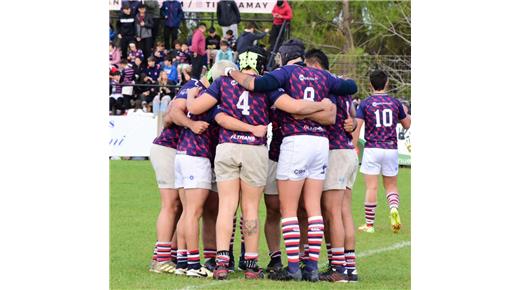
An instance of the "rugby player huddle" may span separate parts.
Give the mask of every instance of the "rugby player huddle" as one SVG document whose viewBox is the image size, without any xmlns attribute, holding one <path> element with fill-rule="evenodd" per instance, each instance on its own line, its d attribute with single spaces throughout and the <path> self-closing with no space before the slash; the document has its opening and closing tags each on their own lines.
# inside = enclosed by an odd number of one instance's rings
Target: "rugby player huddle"
<svg viewBox="0 0 520 290">
<path fill-rule="evenodd" d="M 352 95 L 357 92 L 356 83 L 351 79 L 334 76 L 329 71 L 328 57 L 319 49 L 305 51 L 303 43 L 297 40 L 289 40 L 280 47 L 281 67 L 263 75 L 266 58 L 262 48 L 252 47 L 238 56 L 240 71 L 233 63 L 224 61 L 216 63 L 206 77 L 186 83 L 172 101 L 164 118 L 165 128 L 153 144 L 150 157 L 160 190 L 162 207 L 157 222 L 157 241 L 149 271 L 199 277 L 227 278 L 235 269 L 233 250 L 238 207 L 240 207 L 241 254 L 238 265 L 247 279 L 262 279 L 265 273 L 273 280 L 352 282 L 358 281 L 355 260 L 354 225 L 351 212 L 352 190 L 359 164 L 351 133 L 365 121 L 366 143 L 361 172 L 367 177 L 366 224 L 359 229 L 373 233 L 378 176 L 382 173 L 391 211 L 391 223 L 395 232 L 400 228 L 396 182 L 398 168 L 396 128 L 397 121 L 409 128 L 410 119 L 400 102 L 386 94 L 387 78 L 383 71 L 374 71 L 370 77 L 375 94 L 362 102 L 357 113 L 352 106 Z M 266 207 L 265 234 L 269 250 L 270 261 L 265 270 L 258 266 L 260 224 L 258 209 L 263 194 Z M 326 241 L 330 266 L 326 272 L 318 273 L 318 264 L 323 237 Z M 199 221 L 201 217 L 205 263 L 201 266 L 199 248 Z M 280 227 L 285 245 L 288 266 L 283 267 L 280 247 Z M 269 148 L 267 134 L 269 122 L 272 127 Z"/>
</svg>

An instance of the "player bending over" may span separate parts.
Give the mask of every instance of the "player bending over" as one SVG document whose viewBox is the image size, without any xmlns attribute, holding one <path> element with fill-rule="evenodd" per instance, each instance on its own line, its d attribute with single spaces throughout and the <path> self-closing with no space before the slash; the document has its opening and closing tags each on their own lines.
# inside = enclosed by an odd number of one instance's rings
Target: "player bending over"
<svg viewBox="0 0 520 290">
<path fill-rule="evenodd" d="M 282 103 L 274 103 L 279 110 L 286 111 L 282 115 L 282 131 L 284 138 L 282 142 L 277 170 L 277 175 L 282 221 L 282 228 L 288 259 L 288 266 L 282 270 L 271 274 L 270 278 L 276 280 L 301 280 L 318 281 L 318 262 L 324 227 L 320 204 L 322 190 L 328 162 L 328 140 L 326 130 L 322 125 L 333 124 L 335 120 L 335 105 L 332 106 L 327 123 L 321 124 L 309 119 L 299 120 L 290 114 L 311 114 L 292 111 L 290 107 L 284 107 Z M 353 80 L 342 80 L 325 71 L 307 67 L 303 64 L 304 45 L 298 40 L 288 40 L 280 49 L 283 67 L 256 79 L 239 72 L 228 69 L 227 73 L 243 86 L 255 91 L 267 91 L 276 88 L 283 88 L 294 99 L 307 101 L 311 103 L 323 102 L 328 99 L 330 93 L 343 94 L 354 94 L 358 90 Z M 307 234 L 309 239 L 309 260 L 302 273 L 299 267 L 299 254 L 300 232 L 297 215 L 298 204 L 302 191 L 305 207 L 308 218 Z"/>
<path fill-rule="evenodd" d="M 386 89 L 388 82 L 386 73 L 380 70 L 375 70 L 370 75 L 370 82 L 373 90 L 373 94 L 361 102 L 356 114 L 359 127 L 365 122 L 365 144 L 360 172 L 364 174 L 366 187 L 365 212 L 366 223 L 358 229 L 370 233 L 375 233 L 374 225 L 377 201 L 378 179 L 379 174 L 383 176 L 383 182 L 390 211 L 390 217 L 392 229 L 396 234 L 400 229 L 401 225 L 398 211 L 399 203 L 399 196 L 397 186 L 398 164 L 398 157 L 396 128 L 398 120 L 406 130 L 410 127 L 411 119 L 400 101 L 390 96 L 386 93 Z"/>
</svg>

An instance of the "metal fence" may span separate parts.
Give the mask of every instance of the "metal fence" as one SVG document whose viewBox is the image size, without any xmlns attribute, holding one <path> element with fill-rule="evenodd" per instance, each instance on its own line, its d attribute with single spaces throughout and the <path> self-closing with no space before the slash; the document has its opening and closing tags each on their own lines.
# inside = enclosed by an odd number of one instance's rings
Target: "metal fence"
<svg viewBox="0 0 520 290">
<path fill-rule="evenodd" d="M 337 55 L 328 55 L 332 72 L 338 75 L 348 76 L 356 81 L 358 85 L 358 96 L 363 98 L 369 95 L 370 91 L 369 73 L 375 69 L 380 69 L 385 71 L 389 76 L 390 93 L 398 98 L 410 101 L 411 95 L 411 56 L 403 55 L 365 55 L 361 56 L 343 55 L 335 54 Z"/>
</svg>

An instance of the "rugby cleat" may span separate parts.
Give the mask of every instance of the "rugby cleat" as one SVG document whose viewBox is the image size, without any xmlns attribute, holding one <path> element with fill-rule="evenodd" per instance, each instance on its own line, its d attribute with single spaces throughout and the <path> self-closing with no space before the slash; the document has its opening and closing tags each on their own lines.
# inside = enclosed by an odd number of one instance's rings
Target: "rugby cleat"
<svg viewBox="0 0 520 290">
<path fill-rule="evenodd" d="M 187 270 L 186 275 L 186 276 L 190 277 L 205 278 L 211 278 L 213 277 L 213 273 L 204 266 L 203 266 L 198 269 L 191 269 Z"/>
<path fill-rule="evenodd" d="M 276 272 L 282 270 L 283 266 L 283 264 L 281 262 L 277 261 L 276 262 L 272 260 L 271 260 L 267 266 L 266 268 L 266 272 L 270 273 L 272 272 Z"/>
<path fill-rule="evenodd" d="M 361 226 L 357 229 L 360 231 L 366 232 L 369 233 L 374 233 L 375 231 L 373 224 L 372 226 L 369 226 L 365 224 Z"/>
<path fill-rule="evenodd" d="M 392 229 L 394 233 L 398 233 L 401 227 L 400 217 L 397 208 L 392 208 L 390 211 L 390 218 Z"/>
<path fill-rule="evenodd" d="M 149 270 L 150 272 L 161 273 L 166 273 L 171 274 L 175 273 L 175 265 L 172 261 L 168 261 L 162 262 L 154 261 L 150 264 L 150 268 Z"/>
<path fill-rule="evenodd" d="M 244 256 L 241 255 L 239 259 L 238 268 L 238 270 L 243 271 L 245 271 L 247 269 Z"/>
<path fill-rule="evenodd" d="M 272 280 L 289 281 L 289 280 L 300 281 L 302 280 L 302 274 L 301 269 L 297 268 L 299 269 L 294 273 L 292 273 L 288 271 L 288 267 L 286 267 L 281 270 L 276 272 L 274 272 L 269 274 L 268 278 Z"/>
<path fill-rule="evenodd" d="M 264 278 L 264 274 L 262 268 L 258 267 L 254 268 L 247 268 L 244 273 L 245 277 L 245 279 L 260 279 Z"/>
<path fill-rule="evenodd" d="M 228 271 L 232 273 L 235 271 L 235 263 L 234 258 L 231 254 L 229 263 L 228 267 Z"/>
<path fill-rule="evenodd" d="M 306 281 L 312 282 L 316 282 L 320 280 L 319 277 L 319 273 L 317 269 L 315 270 L 304 269 L 302 271 L 302 279 Z"/>
<path fill-rule="evenodd" d="M 227 267 L 223 266 L 217 266 L 213 272 L 213 278 L 217 280 L 224 280 L 228 279 L 229 275 L 229 271 Z"/>
<path fill-rule="evenodd" d="M 187 271 L 187 269 L 185 268 L 176 268 L 175 270 L 175 274 L 178 275 L 186 275 Z"/>
<path fill-rule="evenodd" d="M 320 273 L 319 278 L 320 281 L 337 282 L 347 283 L 348 281 L 348 276 L 347 274 L 338 272 L 331 269 L 331 270 L 324 273 Z"/>
<path fill-rule="evenodd" d="M 349 268 L 346 272 L 347 277 L 348 281 L 348 282 L 353 283 L 358 282 L 358 276 L 356 268 L 351 270 Z"/>
<path fill-rule="evenodd" d="M 204 266 L 205 267 L 209 270 L 212 271 L 214 271 L 216 267 L 216 262 L 215 258 L 210 258 L 205 261 Z"/>
</svg>

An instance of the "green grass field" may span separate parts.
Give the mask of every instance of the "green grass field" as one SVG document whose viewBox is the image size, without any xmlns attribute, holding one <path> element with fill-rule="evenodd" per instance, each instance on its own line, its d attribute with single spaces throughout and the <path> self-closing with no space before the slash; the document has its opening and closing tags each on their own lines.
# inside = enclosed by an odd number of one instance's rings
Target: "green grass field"
<svg viewBox="0 0 520 290">
<path fill-rule="evenodd" d="M 153 169 L 149 161 L 110 161 L 110 288 L 115 289 L 277 289 L 329 289 L 340 288 L 363 289 L 409 289 L 411 256 L 410 243 L 410 168 L 401 168 L 399 173 L 400 205 L 401 220 L 403 224 L 400 234 L 393 234 L 390 228 L 386 198 L 380 185 L 378 198 L 379 204 L 376 216 L 376 234 L 356 233 L 357 244 L 356 248 L 358 272 L 361 282 L 354 284 L 320 282 L 316 283 L 302 282 L 282 282 L 266 280 L 246 281 L 241 273 L 233 274 L 232 279 L 224 281 L 206 280 L 194 278 L 180 277 L 173 275 L 149 273 L 147 268 L 151 257 L 155 240 L 155 222 L 160 206 L 159 192 L 156 186 Z M 354 188 L 353 201 L 354 215 L 356 227 L 364 222 L 364 187 L 362 176 L 359 175 Z M 264 268 L 268 261 L 268 251 L 263 234 L 260 243 L 260 264 Z M 322 249 L 320 264 L 326 265 L 326 251 Z M 235 257 L 239 257 L 240 243 L 235 243 Z M 265 207 L 262 202 L 260 211 L 262 221 L 265 215 Z"/>
</svg>

